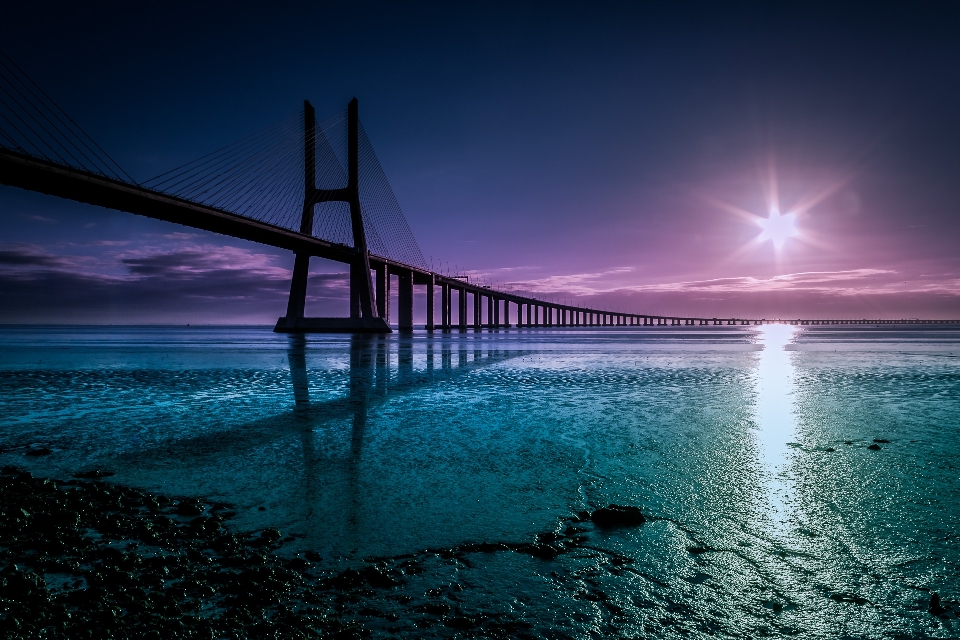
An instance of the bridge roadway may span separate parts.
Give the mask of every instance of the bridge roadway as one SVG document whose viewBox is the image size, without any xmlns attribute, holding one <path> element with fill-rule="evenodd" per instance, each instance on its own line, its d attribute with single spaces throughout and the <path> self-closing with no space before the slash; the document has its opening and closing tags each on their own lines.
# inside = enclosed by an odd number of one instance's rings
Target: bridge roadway
<svg viewBox="0 0 960 640">
<path fill-rule="evenodd" d="M 773 323 L 800 325 L 825 325 L 960 324 L 960 320 L 876 319 L 765 319 L 671 316 L 626 313 L 553 303 L 496 290 L 456 277 L 452 277 L 370 254 L 369 261 L 375 275 L 378 315 L 389 322 L 391 275 L 398 276 L 398 327 L 402 330 L 413 330 L 414 285 L 426 285 L 426 330 L 435 330 L 523 327 L 759 325 Z M 324 240 L 132 184 L 0 148 L 0 183 L 16 187 L 148 217 L 348 264 L 355 260 L 356 253 L 353 247 Z M 434 304 L 436 287 L 441 293 L 440 321 L 436 322 Z M 473 318 L 468 317 L 468 296 L 473 296 Z M 516 320 L 511 323 L 511 306 L 516 310 Z M 454 314 L 454 293 L 458 304 Z"/>
</svg>

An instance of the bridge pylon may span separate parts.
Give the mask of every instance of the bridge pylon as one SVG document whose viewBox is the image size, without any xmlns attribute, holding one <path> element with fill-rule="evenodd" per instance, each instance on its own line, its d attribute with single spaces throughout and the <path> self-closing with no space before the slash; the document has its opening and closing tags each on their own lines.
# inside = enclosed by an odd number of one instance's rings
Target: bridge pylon
<svg viewBox="0 0 960 640">
<path fill-rule="evenodd" d="M 313 235 L 314 213 L 315 205 L 322 202 L 341 201 L 349 204 L 355 257 L 350 263 L 350 317 L 331 317 L 309 318 L 304 316 L 310 254 L 300 252 L 296 254 L 286 315 L 278 319 L 274 331 L 287 333 L 322 332 L 391 333 L 387 320 L 379 316 L 371 275 L 371 270 L 359 194 L 359 127 L 358 102 L 355 97 L 348 105 L 347 131 L 348 179 L 346 187 L 334 189 L 318 189 L 316 183 L 316 128 L 314 107 L 304 100 L 304 202 L 300 230 L 300 234 Z"/>
</svg>

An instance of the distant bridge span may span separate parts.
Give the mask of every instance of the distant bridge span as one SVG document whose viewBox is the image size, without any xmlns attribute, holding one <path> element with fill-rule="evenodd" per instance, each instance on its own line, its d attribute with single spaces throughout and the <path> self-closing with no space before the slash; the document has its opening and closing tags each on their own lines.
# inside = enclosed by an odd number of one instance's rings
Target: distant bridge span
<svg viewBox="0 0 960 640">
<path fill-rule="evenodd" d="M 350 102 L 346 116 L 345 160 L 336 158 L 328 136 L 314 121 L 313 109 L 306 101 L 294 152 L 262 135 L 221 150 L 220 155 L 175 175 L 181 182 L 205 180 L 195 191 L 192 183 L 177 190 L 143 186 L 130 178 L 71 120 L 28 79 L 12 73 L 9 78 L 0 73 L 0 92 L 9 113 L 0 112 L 0 183 L 20 188 L 161 220 L 293 251 L 296 257 L 287 314 L 279 319 L 275 330 L 286 332 L 389 332 L 391 275 L 397 276 L 397 325 L 401 331 L 413 330 L 414 286 L 426 286 L 426 330 L 442 330 L 521 327 L 760 325 L 764 324 L 823 325 L 960 324 L 960 320 L 876 319 L 779 319 L 673 316 L 627 313 L 549 302 L 472 283 L 461 277 L 453 277 L 370 250 L 367 245 L 371 222 L 370 201 L 362 202 L 360 155 L 374 171 L 380 168 L 359 123 L 357 100 Z M 309 257 L 318 257 L 350 265 L 350 318 L 306 318 L 304 313 Z M 280 203 L 261 167 L 279 159 L 295 159 L 302 176 L 298 188 L 299 223 L 284 225 L 267 216 L 244 215 L 259 199 L 268 201 L 267 209 L 290 205 L 289 187 Z M 314 232 L 316 207 L 333 203 L 349 209 L 350 243 L 321 238 Z M 236 192 L 234 211 L 209 197 L 209 193 Z M 440 320 L 436 320 L 435 289 L 440 288 Z M 236 173 L 235 166 L 247 162 L 246 173 Z M 472 318 L 468 317 L 468 297 L 473 295 Z M 332 180 L 338 185 L 333 187 L 319 182 Z M 413 243 L 413 256 L 423 257 Z M 256 149 L 269 149 L 272 156 Z"/>
<path fill-rule="evenodd" d="M 658 326 L 755 325 L 775 323 L 812 325 L 959 324 L 954 320 L 882 319 L 759 319 L 753 318 L 670 316 L 625 313 L 552 303 L 503 292 L 370 254 L 369 263 L 377 274 L 376 281 L 379 286 L 386 272 L 400 276 L 400 286 L 427 285 L 427 330 L 448 329 L 568 326 Z M 144 216 L 351 265 L 357 255 L 353 247 L 328 241 L 118 180 L 5 149 L 0 149 L 0 182 L 10 186 Z M 433 290 L 434 286 L 441 288 L 441 320 L 431 323 Z M 400 329 L 413 329 L 412 308 L 400 310 Z M 387 290 L 378 287 L 378 310 L 389 319 L 389 306 L 384 304 Z M 465 309 L 468 294 L 474 296 L 474 319 L 468 318 Z M 450 296 L 457 291 L 463 313 L 454 314 Z M 484 306 L 480 300 L 489 300 L 485 322 L 475 318 Z M 413 294 L 400 295 L 400 305 L 412 304 Z M 518 308 L 516 320 L 511 324 L 510 304 Z"/>
</svg>

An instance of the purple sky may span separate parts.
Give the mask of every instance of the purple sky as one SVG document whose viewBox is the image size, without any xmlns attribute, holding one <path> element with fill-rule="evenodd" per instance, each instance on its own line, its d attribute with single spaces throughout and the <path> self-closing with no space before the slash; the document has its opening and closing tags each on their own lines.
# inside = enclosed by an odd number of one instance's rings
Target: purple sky
<svg viewBox="0 0 960 640">
<path fill-rule="evenodd" d="M 729 4 L 650 10 L 627 4 L 539 5 L 434 5 L 264 9 L 262 3 L 181 8 L 15 8 L 0 25 L 3 48 L 136 179 L 149 178 L 293 114 L 308 97 L 322 119 L 341 110 L 353 95 L 360 99 L 361 118 L 427 261 L 558 300 L 639 313 L 715 316 L 960 317 L 960 42 L 951 3 L 906 5 L 899 9 L 833 3 L 790 11 Z M 280 250 L 0 186 L 0 322 L 274 322 L 284 311 L 293 256 Z M 308 314 L 345 315 L 345 284 L 340 265 L 315 260 Z M 759 236 L 774 204 L 782 215 L 795 214 L 795 233 L 778 244 Z"/>
</svg>

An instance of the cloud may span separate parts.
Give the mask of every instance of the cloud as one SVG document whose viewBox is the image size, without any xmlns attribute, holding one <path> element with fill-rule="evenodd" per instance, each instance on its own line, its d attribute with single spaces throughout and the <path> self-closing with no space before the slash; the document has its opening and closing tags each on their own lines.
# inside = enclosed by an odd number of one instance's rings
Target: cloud
<svg viewBox="0 0 960 640">
<path fill-rule="evenodd" d="M 573 295 L 592 295 L 622 287 L 611 288 L 602 284 L 604 280 L 608 281 L 634 271 L 633 267 L 622 267 L 599 272 L 594 272 L 556 276 L 524 281 L 511 282 L 507 286 L 535 293 L 565 293 Z"/>
<path fill-rule="evenodd" d="M 138 277 L 159 277 L 173 280 L 198 279 L 206 278 L 212 273 L 225 272 L 255 275 L 267 280 L 289 280 L 290 271 L 275 265 L 273 256 L 252 252 L 247 249 L 227 246 L 197 245 L 166 251 L 143 249 L 124 252 L 118 256 L 121 263 L 126 266 L 131 274 Z"/>
<path fill-rule="evenodd" d="M 790 273 L 763 278 L 746 276 L 653 283 L 635 283 L 641 277 L 630 267 L 511 282 L 505 288 L 551 299 L 557 299 L 592 307 L 662 315 L 778 317 L 934 317 L 960 317 L 960 279 L 951 273 L 918 275 L 916 271 L 868 268 Z"/>
<path fill-rule="evenodd" d="M 60 256 L 34 245 L 0 247 L 0 322 L 100 322 L 104 321 L 151 322 L 199 321 L 218 322 L 272 322 L 285 311 L 291 274 L 289 269 L 275 264 L 276 256 L 231 246 L 195 245 L 168 248 L 128 250 L 106 259 L 83 256 Z M 350 290 L 346 273 L 311 273 L 307 301 L 334 301 L 345 306 Z M 101 273 L 104 263 L 115 268 L 115 273 Z"/>
<path fill-rule="evenodd" d="M 842 271 L 822 272 L 806 272 L 774 276 L 769 278 L 739 277 L 723 278 L 706 280 L 631 286 L 622 289 L 637 292 L 697 292 L 714 293 L 792 291 L 827 291 L 837 294 L 861 294 L 877 285 L 873 283 L 864 283 L 865 280 L 880 280 L 885 283 L 898 273 L 892 270 L 872 269 L 855 269 Z"/>
<path fill-rule="evenodd" d="M 75 264 L 70 257 L 53 254 L 36 245 L 19 244 L 0 248 L 0 270 L 23 270 L 39 268 L 46 269 L 67 269 Z"/>
<path fill-rule="evenodd" d="M 747 276 L 647 284 L 629 284 L 624 282 L 622 277 L 635 271 L 627 266 L 604 271 L 564 275 L 510 283 L 513 287 L 538 293 L 563 293 L 585 296 L 616 292 L 748 293 L 757 292 L 792 291 L 804 292 L 819 291 L 845 295 L 899 291 L 900 274 L 895 270 L 866 268 L 838 271 L 803 272 L 762 278 Z M 954 279 L 932 283 L 919 284 L 907 282 L 909 290 L 914 291 L 920 286 L 925 290 L 937 290 L 960 292 Z"/>
</svg>

